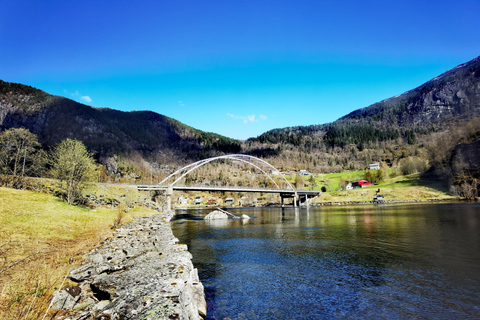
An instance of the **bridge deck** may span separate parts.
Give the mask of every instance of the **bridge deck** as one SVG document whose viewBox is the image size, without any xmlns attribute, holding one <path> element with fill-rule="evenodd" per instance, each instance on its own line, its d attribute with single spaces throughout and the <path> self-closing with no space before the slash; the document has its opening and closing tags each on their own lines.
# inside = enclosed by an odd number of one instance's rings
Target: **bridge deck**
<svg viewBox="0 0 480 320">
<path fill-rule="evenodd" d="M 322 193 L 320 192 L 322 191 L 306 190 L 278 189 L 264 188 L 235 187 L 231 186 L 195 186 L 175 185 L 170 187 L 174 190 L 189 191 L 196 191 L 219 192 L 243 192 L 266 193 L 278 193 L 284 195 L 295 195 L 293 194 L 301 195 L 316 196 Z M 166 190 L 170 186 L 154 185 L 137 185 L 137 189 L 144 191 Z"/>
</svg>

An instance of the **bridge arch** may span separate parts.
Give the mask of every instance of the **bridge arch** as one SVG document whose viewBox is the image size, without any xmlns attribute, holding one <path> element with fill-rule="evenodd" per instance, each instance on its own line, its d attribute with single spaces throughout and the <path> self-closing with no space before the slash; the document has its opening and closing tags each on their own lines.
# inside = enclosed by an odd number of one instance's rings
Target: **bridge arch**
<svg viewBox="0 0 480 320">
<path fill-rule="evenodd" d="M 172 178 L 178 175 L 178 177 L 168 186 L 173 186 L 184 177 L 191 172 L 197 169 L 202 166 L 207 164 L 213 161 L 222 159 L 226 159 L 243 162 L 252 166 L 259 170 L 272 181 L 277 188 L 281 189 L 268 173 L 256 164 L 253 162 L 258 162 L 264 165 L 273 170 L 279 172 L 276 168 L 267 162 L 259 158 L 253 156 L 241 154 L 232 154 L 230 155 L 219 156 L 201 160 L 188 165 L 175 171 L 160 182 L 159 184 L 162 185 Z M 291 190 L 295 191 L 295 190 L 288 180 L 282 175 L 283 180 L 287 183 L 287 185 Z"/>
</svg>

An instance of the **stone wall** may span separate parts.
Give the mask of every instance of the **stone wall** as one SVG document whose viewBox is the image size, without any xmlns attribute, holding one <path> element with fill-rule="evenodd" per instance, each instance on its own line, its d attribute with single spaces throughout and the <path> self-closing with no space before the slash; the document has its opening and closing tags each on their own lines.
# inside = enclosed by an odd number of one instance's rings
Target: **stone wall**
<svg viewBox="0 0 480 320">
<path fill-rule="evenodd" d="M 116 230 L 113 237 L 100 244 L 88 254 L 82 265 L 70 272 L 69 278 L 78 284 L 74 286 L 68 286 L 56 292 L 50 307 L 58 310 L 54 319 L 84 320 L 89 319 L 203 319 L 206 315 L 206 305 L 203 286 L 199 280 L 197 270 L 193 267 L 190 254 L 186 245 L 179 244 L 172 231 L 168 222 L 175 212 L 171 211 L 166 213 L 138 219 L 131 223 Z"/>
</svg>

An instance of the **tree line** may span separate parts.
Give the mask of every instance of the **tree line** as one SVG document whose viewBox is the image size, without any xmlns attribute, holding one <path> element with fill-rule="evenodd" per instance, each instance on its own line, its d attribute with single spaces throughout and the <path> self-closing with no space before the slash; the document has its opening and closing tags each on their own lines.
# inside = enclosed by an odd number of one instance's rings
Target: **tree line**
<svg viewBox="0 0 480 320">
<path fill-rule="evenodd" d="M 57 179 L 59 187 L 61 191 L 62 198 L 71 204 L 80 199 L 82 191 L 88 183 L 95 180 L 97 172 L 97 166 L 92 155 L 81 141 L 73 139 L 65 139 L 47 151 L 43 149 L 36 135 L 23 128 L 13 128 L 0 133 L 0 172 L 2 176 L 0 181 L 2 185 L 16 188 L 23 188 L 25 184 L 25 177 L 48 177 Z"/>
</svg>

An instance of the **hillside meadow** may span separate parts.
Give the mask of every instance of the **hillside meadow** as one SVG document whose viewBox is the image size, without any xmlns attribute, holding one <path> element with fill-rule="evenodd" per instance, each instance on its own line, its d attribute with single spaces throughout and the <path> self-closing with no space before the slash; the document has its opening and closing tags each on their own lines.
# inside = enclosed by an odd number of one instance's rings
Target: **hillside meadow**
<svg viewBox="0 0 480 320">
<path fill-rule="evenodd" d="M 333 202 L 343 203 L 346 202 L 360 202 L 371 201 L 376 196 L 378 189 L 380 194 L 384 195 L 385 200 L 406 201 L 450 200 L 456 200 L 457 198 L 450 194 L 446 185 L 439 182 L 423 179 L 419 173 L 398 176 L 386 179 L 373 186 L 350 190 L 340 190 L 341 180 L 350 177 L 355 177 L 354 180 L 362 178 L 365 172 L 358 172 L 335 174 L 329 174 L 318 177 L 318 185 L 322 186 L 322 182 L 328 181 L 333 191 L 323 193 L 321 197 L 314 200 L 318 203 Z M 320 186 L 314 189 L 320 189 Z"/>
<path fill-rule="evenodd" d="M 112 227 L 122 222 L 127 222 L 138 216 L 153 215 L 155 211 L 142 207 L 119 213 L 121 209 L 102 208 L 92 209 L 81 206 L 70 206 L 58 198 L 47 194 L 0 187 L 0 319 L 41 319 L 45 313 L 54 291 L 60 287 L 70 269 L 79 265 L 83 255 L 89 251 L 112 234 Z"/>
</svg>

